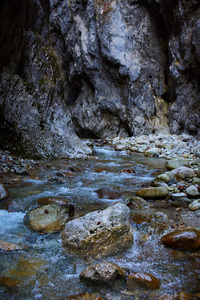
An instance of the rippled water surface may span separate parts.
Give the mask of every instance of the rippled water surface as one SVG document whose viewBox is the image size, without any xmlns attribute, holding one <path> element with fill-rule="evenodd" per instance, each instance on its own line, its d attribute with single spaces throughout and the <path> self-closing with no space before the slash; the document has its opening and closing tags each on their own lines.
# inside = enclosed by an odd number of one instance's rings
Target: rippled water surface
<svg viewBox="0 0 200 300">
<path fill-rule="evenodd" d="M 161 283 L 159 290 L 149 291 L 140 289 L 130 292 L 124 288 L 111 290 L 102 287 L 88 288 L 80 282 L 79 275 L 90 263 L 82 260 L 81 258 L 64 253 L 62 247 L 60 233 L 43 235 L 30 231 L 23 223 L 23 218 L 27 210 L 37 207 L 37 199 L 44 197 L 55 196 L 66 200 L 75 205 L 77 216 L 99 209 L 103 209 L 116 201 L 121 201 L 127 203 L 129 197 L 133 195 L 138 188 L 145 185 L 164 170 L 164 159 L 148 158 L 141 155 L 128 155 L 124 152 L 118 152 L 107 146 L 99 147 L 95 146 L 95 156 L 83 161 L 66 161 L 62 160 L 51 162 L 48 169 L 41 172 L 36 179 L 26 179 L 9 187 L 11 195 L 9 199 L 1 203 L 0 209 L 0 239 L 16 243 L 25 246 L 25 250 L 11 252 L 9 253 L 1 251 L 1 258 L 0 262 L 1 274 L 0 299 L 70 299 L 70 295 L 77 295 L 87 292 L 99 292 L 103 299 L 157 299 L 164 293 L 177 293 L 183 290 L 192 293 L 198 290 L 200 271 L 200 261 L 199 252 L 184 252 L 166 249 L 160 242 L 160 238 L 164 233 L 169 231 L 169 227 L 180 220 L 179 212 L 174 209 L 162 207 L 162 201 L 155 207 L 142 210 L 143 219 L 137 215 L 138 211 L 131 210 L 131 221 L 134 231 L 134 242 L 133 247 L 122 253 L 102 260 L 110 261 L 128 269 L 132 272 L 143 272 L 150 273 L 160 279 Z M 120 198 L 112 199 L 105 197 L 99 198 L 95 191 L 101 188 L 107 188 L 121 193 Z M 67 172 L 72 166 L 75 170 L 71 178 L 66 177 L 61 183 L 51 179 L 59 176 L 58 172 Z M 128 168 L 133 169 L 135 173 L 128 174 L 121 171 Z"/>
</svg>

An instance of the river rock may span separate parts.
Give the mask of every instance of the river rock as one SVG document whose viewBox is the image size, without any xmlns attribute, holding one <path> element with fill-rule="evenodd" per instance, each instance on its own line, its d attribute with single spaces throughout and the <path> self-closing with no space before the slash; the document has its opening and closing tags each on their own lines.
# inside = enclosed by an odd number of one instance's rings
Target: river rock
<svg viewBox="0 0 200 300">
<path fill-rule="evenodd" d="M 121 192 L 114 190 L 106 188 L 101 188 L 97 190 L 94 191 L 97 193 L 99 198 L 101 198 L 116 199 L 121 198 L 122 194 Z"/>
<path fill-rule="evenodd" d="M 143 198 L 150 198 L 152 199 L 163 198 L 167 197 L 168 193 L 168 190 L 164 187 L 151 187 L 147 188 L 143 188 L 136 192 L 136 195 Z"/>
<path fill-rule="evenodd" d="M 139 286 L 144 288 L 147 289 L 155 289 L 159 287 L 160 285 L 160 281 L 154 276 L 150 274 L 146 273 L 133 273 L 129 275 L 127 283 L 127 288 L 130 289 L 135 289 Z"/>
<path fill-rule="evenodd" d="M 196 210 L 200 209 L 200 199 L 196 199 L 198 200 L 194 200 L 189 206 L 189 209 L 193 211 L 197 211 Z"/>
<path fill-rule="evenodd" d="M 16 244 L 5 241 L 1 239 L 0 240 L 0 250 L 9 251 L 11 251 L 22 250 L 23 248 Z"/>
<path fill-rule="evenodd" d="M 0 200 L 3 200 L 9 197 L 10 195 L 10 194 L 7 188 L 4 184 L 0 183 Z"/>
<path fill-rule="evenodd" d="M 83 271 L 79 276 L 82 281 L 92 284 L 105 285 L 112 286 L 118 281 L 125 281 L 126 276 L 128 272 L 124 269 L 119 267 L 117 264 L 108 262 L 105 262 L 90 266 Z"/>
<path fill-rule="evenodd" d="M 165 173 L 158 175 L 155 179 L 155 181 L 168 182 L 173 179 L 174 179 L 174 174 L 170 172 L 165 172 Z"/>
<path fill-rule="evenodd" d="M 186 194 L 193 197 L 194 196 L 198 196 L 199 194 L 199 192 L 196 186 L 192 185 L 190 186 L 186 189 Z"/>
<path fill-rule="evenodd" d="M 166 164 L 165 165 L 168 170 L 171 170 L 176 169 L 182 166 L 188 166 L 189 164 L 188 160 L 181 160 L 177 159 L 174 159 L 166 161 Z"/>
<path fill-rule="evenodd" d="M 149 203 L 147 201 L 140 197 L 134 196 L 136 197 L 131 197 L 128 199 L 129 201 L 127 205 L 129 208 L 133 209 L 137 209 L 139 210 L 145 207 L 149 207 Z"/>
<path fill-rule="evenodd" d="M 200 246 L 200 231 L 196 230 L 197 229 L 189 228 L 191 229 L 176 230 L 163 236 L 161 239 L 161 242 L 166 246 L 170 248 L 176 249 L 189 250 L 194 250 L 199 248 Z"/>
<path fill-rule="evenodd" d="M 150 156 L 154 156 L 158 155 L 162 153 L 162 149 L 161 148 L 153 147 L 155 148 L 151 148 L 147 150 L 146 149 L 145 155 Z"/>
<path fill-rule="evenodd" d="M 130 209 L 125 205 L 121 203 L 117 203 L 110 206 L 106 209 L 102 211 L 95 211 L 88 214 L 80 218 L 70 221 L 66 223 L 62 231 L 61 237 L 64 249 L 70 252 L 85 256 L 87 258 L 91 257 L 96 258 L 109 255 L 119 251 L 127 249 L 127 247 L 131 246 L 133 242 L 133 230 L 130 224 Z"/>
<path fill-rule="evenodd" d="M 195 171 L 191 168 L 183 166 L 178 168 L 177 168 L 173 170 L 172 169 L 172 173 L 175 175 L 178 175 L 178 177 L 185 178 L 191 178 L 195 176 Z"/>
<path fill-rule="evenodd" d="M 64 224 L 69 218 L 68 210 L 66 207 L 62 207 L 59 205 L 52 204 L 48 204 L 29 211 L 30 212 L 27 212 L 24 218 L 24 222 L 30 229 L 41 232 L 45 233 L 49 233 L 56 232 L 61 230 Z"/>
</svg>

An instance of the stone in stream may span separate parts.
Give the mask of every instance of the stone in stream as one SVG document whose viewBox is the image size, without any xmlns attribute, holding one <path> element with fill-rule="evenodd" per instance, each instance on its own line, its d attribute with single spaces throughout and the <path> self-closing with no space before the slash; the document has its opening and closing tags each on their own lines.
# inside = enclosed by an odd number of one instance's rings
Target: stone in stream
<svg viewBox="0 0 200 300">
<path fill-rule="evenodd" d="M 196 210 L 200 209 L 200 199 L 196 199 L 198 200 L 194 200 L 189 206 L 189 209 L 193 211 L 197 211 Z"/>
<path fill-rule="evenodd" d="M 160 280 L 158 279 L 154 276 L 148 273 L 133 273 L 129 275 L 127 282 L 127 288 L 130 289 L 135 289 L 139 286 L 146 289 L 155 289 L 159 287 L 160 285 Z"/>
<path fill-rule="evenodd" d="M 16 244 L 5 241 L 1 239 L 0 240 L 0 250 L 7 251 L 11 252 L 10 251 L 22 250 L 23 248 L 20 246 Z"/>
<path fill-rule="evenodd" d="M 65 223 L 69 218 L 68 208 L 67 207 L 63 207 L 59 205 L 53 204 L 48 204 L 29 211 L 24 217 L 24 222 L 30 229 L 41 232 L 46 233 L 50 233 L 60 231 Z"/>
<path fill-rule="evenodd" d="M 106 188 L 101 188 L 95 191 L 97 193 L 99 198 L 101 198 L 116 199 L 121 198 L 122 194 L 121 192 L 114 190 L 113 190 Z"/>
<path fill-rule="evenodd" d="M 7 188 L 4 184 L 0 183 L 0 200 L 3 200 L 9 197 L 10 195 L 10 194 Z"/>
<path fill-rule="evenodd" d="M 136 192 L 136 195 L 143 198 L 157 199 L 158 198 L 164 198 L 168 196 L 168 190 L 164 187 L 150 187 L 148 188 L 143 188 Z"/>
<path fill-rule="evenodd" d="M 115 203 L 106 209 L 102 211 L 96 211 L 89 213 L 82 217 L 77 219 L 72 220 L 66 223 L 62 231 L 61 238 L 62 236 L 62 242 L 64 249 L 72 253 L 84 256 L 86 258 L 98 258 L 109 255 L 115 253 L 119 251 L 125 250 L 132 245 L 133 241 L 133 230 L 130 224 L 130 209 L 125 205 L 121 203 Z"/>
<path fill-rule="evenodd" d="M 128 273 L 128 271 L 123 268 L 119 267 L 117 264 L 108 262 L 105 262 L 97 264 L 87 267 L 79 276 L 82 281 L 86 283 L 102 285 L 110 286 L 112 287 L 117 281 L 118 285 L 121 282 L 125 282 L 126 277 Z"/>
<path fill-rule="evenodd" d="M 189 250 L 194 250 L 200 248 L 200 231 L 197 230 L 193 228 L 188 228 L 190 229 L 176 230 L 174 231 L 165 235 L 161 238 L 161 242 L 166 246 L 170 248 L 176 249 Z"/>
<path fill-rule="evenodd" d="M 192 185 L 190 186 L 186 189 L 186 194 L 193 197 L 194 196 L 198 196 L 199 194 L 198 188 L 196 186 Z"/>
<path fill-rule="evenodd" d="M 39 205 L 44 205 L 53 203 L 59 205 L 67 205 L 65 206 L 69 205 L 69 202 L 63 199 L 54 197 L 45 197 L 43 198 L 39 198 L 37 201 Z"/>
<path fill-rule="evenodd" d="M 178 159 L 174 159 L 166 161 L 165 165 L 168 170 L 171 170 L 176 169 L 183 166 L 188 166 L 189 164 L 188 160 Z"/>
<path fill-rule="evenodd" d="M 172 171 L 173 174 L 178 177 L 183 178 L 193 178 L 195 175 L 195 171 L 191 168 L 183 166 L 178 168 L 177 168 L 173 170 Z"/>
</svg>

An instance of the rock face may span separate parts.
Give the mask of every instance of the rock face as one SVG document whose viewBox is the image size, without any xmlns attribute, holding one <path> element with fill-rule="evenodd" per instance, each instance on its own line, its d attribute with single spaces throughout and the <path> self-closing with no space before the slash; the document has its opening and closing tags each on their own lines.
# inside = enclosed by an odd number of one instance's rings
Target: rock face
<svg viewBox="0 0 200 300">
<path fill-rule="evenodd" d="M 24 222 L 30 229 L 41 232 L 46 233 L 50 233 L 54 232 L 59 231 L 61 230 L 64 224 L 68 219 L 69 217 L 68 213 L 68 209 L 66 207 L 62 207 L 55 204 L 48 204 L 29 211 L 30 212 L 27 212 L 24 218 Z"/>
<path fill-rule="evenodd" d="M 165 235 L 161 238 L 161 242 L 166 246 L 171 248 L 187 250 L 194 250 L 199 248 L 200 246 L 200 231 L 199 231 L 195 229 L 187 229 L 183 230 L 176 230 L 173 232 L 169 233 Z"/>
<path fill-rule="evenodd" d="M 92 212 L 80 218 L 67 222 L 63 228 L 61 236 L 64 249 L 70 252 L 77 254 L 82 255 L 87 258 L 91 257 L 94 258 L 98 258 L 112 254 L 121 250 L 125 250 L 128 247 L 132 245 L 133 241 L 133 231 L 130 225 L 130 212 L 129 208 L 125 205 L 121 203 L 117 203 L 113 205 L 102 211 L 98 211 Z"/>
<path fill-rule="evenodd" d="M 81 137 L 107 137 L 135 135 L 170 131 L 177 134 L 184 132 L 197 135 L 200 131 L 199 105 L 200 25 L 200 4 L 198 0 L 147 0 L 141 1 L 131 0 L 119 1 L 113 0 L 109 2 L 97 0 L 75 1 L 66 0 L 62 1 L 56 0 L 7 1 L 3 0 L 0 5 L 2 22 L 0 26 L 1 33 L 0 42 L 1 57 L 0 62 L 0 112 L 1 145 L 13 148 L 29 156 L 40 157 L 76 156 L 90 151 L 81 143 L 74 131 Z"/>
</svg>

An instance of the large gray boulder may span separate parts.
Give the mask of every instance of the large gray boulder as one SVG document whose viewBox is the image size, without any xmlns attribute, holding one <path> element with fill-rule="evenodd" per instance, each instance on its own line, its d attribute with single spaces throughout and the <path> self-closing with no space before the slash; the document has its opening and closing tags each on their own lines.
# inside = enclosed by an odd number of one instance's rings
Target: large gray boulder
<svg viewBox="0 0 200 300">
<path fill-rule="evenodd" d="M 125 205 L 121 203 L 117 203 L 110 206 L 106 209 L 102 211 L 95 211 L 88 214 L 80 218 L 67 222 L 64 227 L 61 234 L 62 240 L 63 248 L 69 252 L 81 255 L 87 258 L 98 258 L 109 255 L 115 253 L 119 251 L 125 250 L 132 245 L 133 241 L 133 230 L 130 224 L 130 212 L 129 208 Z"/>
</svg>

